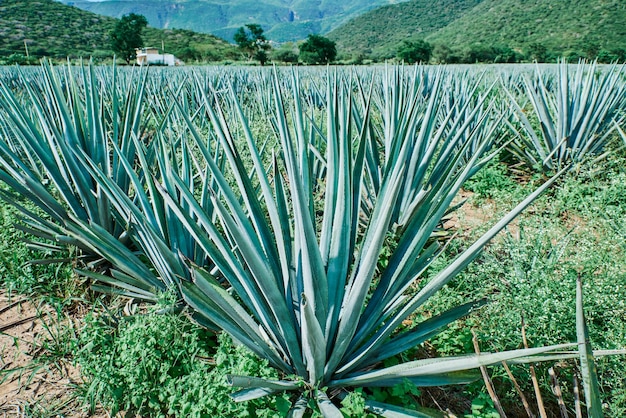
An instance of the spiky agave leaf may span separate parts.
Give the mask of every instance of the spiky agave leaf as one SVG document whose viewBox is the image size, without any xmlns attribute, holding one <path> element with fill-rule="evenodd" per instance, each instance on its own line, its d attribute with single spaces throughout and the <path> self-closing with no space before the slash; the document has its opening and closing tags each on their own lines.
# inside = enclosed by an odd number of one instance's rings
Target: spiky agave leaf
<svg viewBox="0 0 626 418">
<path fill-rule="evenodd" d="M 146 100 L 146 89 L 166 88 L 168 94 L 180 97 L 184 92 L 192 103 L 196 93 L 184 79 L 178 84 L 169 80 L 165 85 L 153 85 L 146 72 L 127 73 L 124 82 L 116 70 L 99 72 L 95 67 L 62 70 L 44 62 L 38 83 L 26 84 L 26 97 L 19 98 L 5 86 L 0 90 L 4 113 L 2 129 L 5 134 L 0 144 L 0 177 L 13 191 L 35 204 L 44 214 L 26 208 L 9 192 L 3 192 L 4 198 L 23 213 L 24 230 L 40 238 L 59 241 L 59 247 L 74 245 L 80 248 L 87 268 L 78 272 L 93 279 L 95 289 L 155 301 L 158 293 L 167 290 L 178 291 L 180 279 L 191 279 L 185 264 L 187 259 L 211 269 L 205 254 L 171 213 L 158 190 L 162 186 L 172 193 L 174 181 L 184 182 L 192 194 L 201 189 L 205 211 L 213 178 L 194 174 L 202 171 L 185 141 L 180 140 L 190 119 L 181 123 L 182 104 L 171 101 L 169 107 L 159 100 Z M 47 244 L 33 243 L 41 248 Z M 217 151 L 214 159 L 221 158 Z"/>
<path fill-rule="evenodd" d="M 577 279 L 576 292 L 576 322 L 579 354 L 581 373 L 583 384 L 587 409 L 590 417 L 603 417 L 602 404 L 594 356 L 589 338 L 589 334 L 584 313 L 582 284 L 582 280 L 579 274 Z"/>
<path fill-rule="evenodd" d="M 470 312 L 481 303 L 460 305 L 407 331 L 399 332 L 400 324 L 472 261 L 495 235 L 555 180 L 545 183 L 437 275 L 417 291 L 411 290 L 441 250 L 433 235 L 463 182 L 485 161 L 499 117 L 491 115 L 487 98 L 458 101 L 464 105 L 446 106 L 440 96 L 446 88 L 441 78 L 428 89 L 428 95 L 404 102 L 393 109 L 395 123 L 403 129 L 377 129 L 375 120 L 393 120 L 376 114 L 372 104 L 378 90 L 357 79 L 329 73 L 326 78 L 325 128 L 314 124 L 313 110 L 303 106 L 298 72 L 285 81 L 274 72 L 272 88 L 272 121 L 279 146 L 266 166 L 246 114 L 256 109 L 244 106 L 234 82 L 225 95 L 196 79 L 196 100 L 166 107 L 169 121 L 161 121 L 154 145 L 148 152 L 132 135 L 136 160 L 128 159 L 119 147 L 112 146 L 123 176 L 128 177 L 128 195 L 87 151 L 73 153 L 87 178 L 93 180 L 140 251 L 132 256 L 104 233 L 107 229 L 74 219 L 72 234 L 94 250 L 102 240 L 102 251 L 116 264 L 111 278 L 92 276 L 107 285 L 117 286 L 126 294 L 150 298 L 156 289 L 176 286 L 200 323 L 211 328 L 224 330 L 285 374 L 297 377 L 280 383 L 238 378 L 232 383 L 252 385 L 236 396 L 242 399 L 289 389 L 303 394 L 292 410 L 295 416 L 301 413 L 308 397 L 329 417 L 339 413 L 329 398 L 332 388 L 394 385 L 406 378 L 419 385 L 465 383 L 476 376 L 466 370 L 483 365 L 551 351 L 553 347 L 480 356 L 419 361 L 394 368 L 376 369 L 382 360 L 433 335 L 444 326 Z M 398 245 L 384 269 L 377 263 L 390 235 L 395 235 Z M 193 104 L 201 108 L 209 123 L 201 122 Z M 321 214 L 317 212 L 319 196 L 328 199 Z M 168 134 L 184 131 L 188 141 L 182 135 L 168 143 Z M 143 256 L 152 267 L 138 266 Z M 207 129 L 213 144 L 199 133 Z M 411 80 L 406 85 L 423 93 Z M 379 132 L 387 132 L 390 137 L 377 138 Z M 243 161 L 244 150 L 252 161 Z M 171 238 L 181 232 L 180 242 Z"/>
<path fill-rule="evenodd" d="M 466 369 L 561 348 L 555 347 L 445 360 L 449 366 L 445 370 L 417 363 L 406 368 L 371 370 L 381 360 L 397 353 L 392 346 L 407 347 L 435 334 L 441 327 L 470 312 L 477 305 L 467 304 L 453 309 L 406 332 L 394 335 L 400 324 L 469 263 L 498 232 L 555 180 L 548 182 L 521 203 L 415 295 L 408 291 L 439 252 L 430 238 L 463 182 L 474 172 L 491 144 L 489 134 L 499 117 L 485 116 L 486 100 L 466 101 L 469 110 L 442 115 L 436 97 L 429 98 L 433 110 L 421 116 L 435 119 L 427 122 L 405 111 L 401 121 L 413 135 L 405 135 L 402 142 L 393 138 L 386 142 L 398 144 L 385 169 L 370 212 L 366 213 L 357 197 L 365 191 L 366 155 L 373 131 L 370 127 L 371 96 L 360 102 L 353 100 L 350 78 L 327 76 L 326 130 L 312 129 L 300 103 L 299 77 L 294 73 L 288 86 L 275 79 L 273 87 L 274 123 L 281 149 L 269 171 L 262 164 L 257 146 L 237 95 L 231 94 L 249 154 L 253 156 L 252 174 L 260 189 L 250 187 L 251 177 L 232 134 L 235 128 L 217 105 L 220 99 L 204 102 L 216 137 L 229 155 L 227 169 L 235 181 L 219 180 L 211 201 L 218 217 L 213 224 L 183 182 L 176 182 L 174 191 L 160 190 L 169 207 L 215 263 L 217 272 L 232 286 L 233 296 L 228 296 L 201 266 L 190 265 L 194 279 L 191 283 L 183 282 L 182 295 L 205 321 L 226 330 L 287 375 L 296 375 L 301 385 L 286 390 L 303 391 L 330 417 L 335 413 L 323 388 L 365 385 L 393 385 L 406 378 L 422 385 L 466 382 L 476 376 L 463 373 Z M 327 202 L 321 216 L 314 211 L 315 200 L 310 176 L 312 164 L 322 154 L 327 168 L 321 178 Z M 399 246 L 384 270 L 379 273 L 378 260 L 390 231 L 399 231 Z M 407 187 L 406 173 L 423 164 L 428 167 L 422 181 Z M 241 396 L 255 396 L 280 390 L 254 381 L 261 386 Z M 417 137 L 431 148 L 421 161 L 415 151 Z M 224 175 L 204 154 L 207 168 L 217 180 Z M 402 205 L 406 225 L 399 229 L 393 220 Z M 430 95 L 443 94 L 440 86 L 432 89 Z M 315 144 L 324 144 L 323 150 L 311 151 Z M 312 140 L 312 135 L 323 135 L 322 141 Z M 483 139 L 477 143 L 466 139 L 475 137 Z M 474 155 L 463 151 L 471 145 Z M 365 230 L 355 231 L 365 222 Z"/>
<path fill-rule="evenodd" d="M 0 142 L 0 178 L 18 195 L 24 196 L 43 213 L 36 213 L 19 207 L 27 224 L 39 230 L 39 236 L 52 241 L 71 236 L 67 230 L 76 218 L 98 225 L 115 238 L 130 245 L 124 224 L 120 223 L 98 184 L 84 169 L 75 151 L 79 150 L 90 158 L 106 176 L 127 192 L 131 181 L 113 155 L 111 145 L 118 147 L 128 160 L 134 160 L 135 150 L 131 137 L 140 135 L 145 74 L 131 78 L 124 87 L 124 96 L 120 97 L 114 69 L 107 77 L 113 78 L 109 89 L 101 87 L 106 83 L 91 65 L 75 70 L 69 66 L 66 70 L 53 68 L 49 62 L 43 61 L 39 82 L 25 83 L 25 91 L 20 98 L 6 86 L 0 86 L 0 105 L 4 111 L 2 127 L 4 134 Z M 83 246 L 80 240 L 68 240 L 59 243 L 78 245 L 84 253 L 96 256 L 88 246 Z"/>
<path fill-rule="evenodd" d="M 530 165 L 542 171 L 557 171 L 569 164 L 582 162 L 586 158 L 600 159 L 606 155 L 602 153 L 617 125 L 624 120 L 624 111 L 626 107 L 626 84 L 620 79 L 625 66 L 613 65 L 607 68 L 599 68 L 595 62 L 588 64 L 582 61 L 577 64 L 574 74 L 570 74 L 570 66 L 564 61 L 558 65 L 557 73 L 553 75 L 543 72 L 537 67 L 534 79 L 524 76 L 523 81 L 523 90 L 532 107 L 537 123 L 533 123 L 512 92 L 505 88 L 511 100 L 515 116 L 519 122 L 521 133 L 511 125 L 517 137 L 510 148 L 513 153 Z"/>
</svg>

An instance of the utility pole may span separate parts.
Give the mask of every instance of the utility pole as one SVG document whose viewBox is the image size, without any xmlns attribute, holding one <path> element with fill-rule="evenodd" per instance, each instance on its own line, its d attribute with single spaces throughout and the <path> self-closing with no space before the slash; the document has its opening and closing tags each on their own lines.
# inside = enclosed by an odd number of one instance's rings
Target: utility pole
<svg viewBox="0 0 626 418">
<path fill-rule="evenodd" d="M 26 54 L 26 57 L 29 58 L 29 53 L 27 43 L 25 39 L 24 41 L 25 50 Z"/>
</svg>

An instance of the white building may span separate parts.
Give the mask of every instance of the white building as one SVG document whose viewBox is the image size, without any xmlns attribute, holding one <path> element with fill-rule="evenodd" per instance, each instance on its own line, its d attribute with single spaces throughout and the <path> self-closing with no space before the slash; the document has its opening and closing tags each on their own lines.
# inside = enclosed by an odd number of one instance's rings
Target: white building
<svg viewBox="0 0 626 418">
<path fill-rule="evenodd" d="M 156 65 L 177 66 L 184 65 L 184 62 L 177 58 L 172 54 L 160 54 L 157 48 L 148 47 L 144 48 L 140 48 L 136 49 L 137 65 Z"/>
</svg>

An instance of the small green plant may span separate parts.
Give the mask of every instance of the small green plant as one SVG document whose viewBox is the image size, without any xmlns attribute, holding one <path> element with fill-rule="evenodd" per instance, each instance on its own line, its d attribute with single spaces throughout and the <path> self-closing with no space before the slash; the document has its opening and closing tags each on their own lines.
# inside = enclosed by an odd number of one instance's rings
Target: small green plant
<svg viewBox="0 0 626 418">
<path fill-rule="evenodd" d="M 87 316 L 84 328 L 78 338 L 75 361 L 80 367 L 85 381 L 81 395 L 92 410 L 98 405 L 102 405 L 114 414 L 119 411 L 153 417 L 240 417 L 250 416 L 269 417 L 288 409 L 289 403 L 281 397 L 240 403 L 236 403 L 229 398 L 231 389 L 226 380 L 226 373 L 251 374 L 273 378 L 277 377 L 264 361 L 259 360 L 243 347 L 235 345 L 225 333 L 218 336 L 194 325 L 184 316 L 172 313 L 158 314 L 154 307 L 148 313 L 127 317 L 115 318 L 93 313 Z"/>
<path fill-rule="evenodd" d="M 375 417 L 372 415 L 368 415 L 366 411 L 365 399 L 362 392 L 362 388 L 360 388 L 352 392 L 348 393 L 341 403 L 342 403 L 341 411 L 345 417 Z"/>
<path fill-rule="evenodd" d="M 496 197 L 504 191 L 509 194 L 511 190 L 520 187 L 512 179 L 508 173 L 507 167 L 503 164 L 499 162 L 497 158 L 494 158 L 482 168 L 464 184 L 464 189 L 475 193 L 474 198 L 479 201 Z"/>
<path fill-rule="evenodd" d="M 465 415 L 465 418 L 500 418 L 498 411 L 494 408 L 494 404 L 487 394 L 480 392 L 477 397 L 472 400 L 471 407 L 471 413 Z"/>
<path fill-rule="evenodd" d="M 437 352 L 441 355 L 459 355 L 468 353 L 472 351 L 472 341 L 471 326 L 467 323 L 472 323 L 471 319 L 464 321 L 458 321 L 452 324 L 433 338 L 432 343 L 437 348 Z"/>
<path fill-rule="evenodd" d="M 0 206 L 0 286 L 7 292 L 9 297 L 16 295 L 24 295 L 38 298 L 52 306 L 58 311 L 67 306 L 73 304 L 75 299 L 82 296 L 84 292 L 84 287 L 81 280 L 73 273 L 71 266 L 64 264 L 56 264 L 51 262 L 49 255 L 44 252 L 31 249 L 25 246 L 16 246 L 16 242 L 26 239 L 27 235 L 14 227 L 19 221 L 20 216 L 17 209 L 10 206 Z M 63 257 L 71 257 L 71 252 L 67 251 L 59 254 Z M 47 256 L 48 261 L 31 262 L 33 260 L 46 259 Z"/>
</svg>

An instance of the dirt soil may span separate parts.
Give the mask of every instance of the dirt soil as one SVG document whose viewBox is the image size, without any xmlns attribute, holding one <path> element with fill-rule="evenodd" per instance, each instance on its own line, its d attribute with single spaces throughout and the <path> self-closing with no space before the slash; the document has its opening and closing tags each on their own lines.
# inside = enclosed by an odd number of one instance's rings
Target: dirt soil
<svg viewBox="0 0 626 418">
<path fill-rule="evenodd" d="M 34 306 L 31 302 L 19 295 L 9 298 L 6 293 L 0 293 L 0 417 L 25 417 L 34 415 L 59 416 L 76 418 L 88 416 L 80 406 L 77 399 L 72 394 L 73 389 L 80 380 L 80 373 L 67 359 L 55 359 L 53 363 L 45 361 L 46 351 L 45 344 L 53 341 L 52 335 L 56 327 L 63 326 L 51 308 Z"/>
<path fill-rule="evenodd" d="M 454 205 L 465 202 L 462 206 L 452 213 L 444 223 L 444 228 L 453 231 L 458 231 L 467 238 L 471 235 L 472 231 L 482 230 L 486 231 L 485 225 L 493 225 L 494 216 L 499 211 L 496 202 L 491 199 L 485 199 L 478 205 L 472 204 L 471 198 L 475 193 L 461 189 L 459 193 L 455 198 L 452 204 Z M 519 234 L 518 220 L 515 219 L 505 227 L 511 235 L 516 236 Z"/>
</svg>

